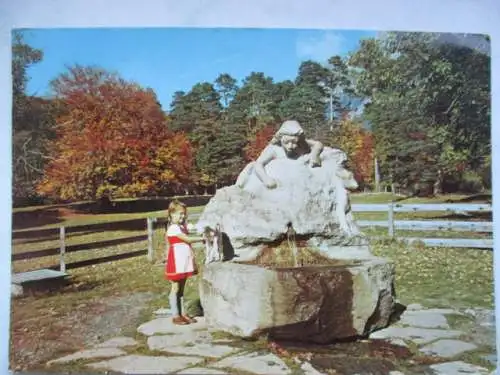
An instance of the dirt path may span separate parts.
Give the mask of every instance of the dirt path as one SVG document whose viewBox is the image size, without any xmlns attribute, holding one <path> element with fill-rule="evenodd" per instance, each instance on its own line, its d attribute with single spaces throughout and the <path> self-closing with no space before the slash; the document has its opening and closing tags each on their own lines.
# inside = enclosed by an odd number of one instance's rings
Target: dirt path
<svg viewBox="0 0 500 375">
<path fill-rule="evenodd" d="M 152 293 L 135 293 L 122 296 L 112 296 L 103 300 L 82 304 L 70 312 L 59 316 L 55 308 L 51 314 L 43 316 L 33 316 L 25 319 L 17 315 L 12 321 L 10 359 L 11 370 L 19 371 L 30 369 L 43 368 L 48 360 L 63 354 L 70 353 L 88 346 L 96 344 L 104 340 L 118 335 L 123 329 L 137 324 L 142 312 L 156 295 Z M 17 304 L 23 304 L 22 300 L 13 302 Z M 15 306 L 11 315 L 14 315 L 16 310 Z"/>
</svg>

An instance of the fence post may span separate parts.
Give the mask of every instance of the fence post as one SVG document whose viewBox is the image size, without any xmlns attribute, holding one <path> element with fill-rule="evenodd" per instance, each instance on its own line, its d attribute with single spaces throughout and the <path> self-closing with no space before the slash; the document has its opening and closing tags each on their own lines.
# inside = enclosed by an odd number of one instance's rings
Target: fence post
<svg viewBox="0 0 500 375">
<path fill-rule="evenodd" d="M 153 260 L 153 218 L 149 217 L 147 219 L 148 245 L 148 250 L 147 257 L 150 262 L 154 261 Z"/>
<path fill-rule="evenodd" d="M 66 271 L 65 258 L 64 260 L 65 250 L 65 228 L 66 227 L 62 226 L 60 228 L 60 270 L 61 272 L 65 272 Z"/>
<path fill-rule="evenodd" d="M 394 237 L 394 203 L 392 200 L 389 204 L 388 217 L 388 234 L 390 238 Z"/>
</svg>

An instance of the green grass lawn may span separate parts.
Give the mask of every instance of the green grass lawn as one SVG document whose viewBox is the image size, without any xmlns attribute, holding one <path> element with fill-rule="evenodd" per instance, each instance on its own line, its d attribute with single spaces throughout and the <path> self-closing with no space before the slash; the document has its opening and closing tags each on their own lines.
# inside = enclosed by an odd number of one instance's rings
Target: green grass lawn
<svg viewBox="0 0 500 375">
<path fill-rule="evenodd" d="M 70 318 L 75 310 L 88 310 L 89 316 L 97 313 L 94 306 L 110 296 L 125 295 L 141 292 L 152 292 L 157 296 L 145 309 L 144 319 L 150 319 L 153 309 L 167 306 L 167 295 L 171 284 L 164 280 L 162 260 L 164 248 L 163 240 L 164 228 L 158 227 L 154 233 L 155 260 L 152 264 L 144 256 L 70 270 L 71 283 L 61 291 L 30 296 L 12 301 L 11 325 L 12 339 L 11 364 L 15 365 L 19 360 L 18 355 L 25 340 L 33 340 L 42 346 L 49 342 L 64 342 L 66 351 L 77 351 L 81 342 L 78 337 L 67 337 L 62 326 L 74 324 Z M 392 259 L 396 267 L 396 291 L 398 299 L 404 304 L 419 303 L 427 307 L 493 307 L 493 251 L 472 249 L 430 248 L 405 245 L 396 241 L 372 241 L 372 250 L 374 254 Z M 146 217 L 159 217 L 164 215 L 164 210 L 149 212 L 74 216 L 62 217 L 59 224 L 50 224 L 28 230 L 54 228 L 59 225 L 72 226 L 135 219 L 144 219 L 144 227 L 126 230 L 110 230 L 95 232 L 86 231 L 68 236 L 67 245 L 100 241 L 146 234 Z M 100 249 L 66 254 L 68 262 L 147 248 L 147 240 L 135 243 L 118 245 Z M 13 241 L 13 252 L 17 253 L 55 247 L 59 245 L 58 235 L 56 230 L 54 238 L 43 238 L 17 239 Z M 58 256 L 13 262 L 13 270 L 17 272 L 58 263 Z M 409 231 L 403 235 L 417 237 L 425 235 L 430 237 L 483 238 L 488 235 L 465 232 L 417 232 Z M 353 203 L 383 203 L 391 199 L 391 195 L 379 194 L 375 195 L 353 195 Z M 196 276 L 187 283 L 186 299 L 197 298 L 197 282 L 200 276 Z M 203 263 L 203 249 L 199 246 L 194 249 L 199 264 Z M 365 232 L 370 235 L 382 235 L 387 232 L 384 228 Z M 202 212 L 203 207 L 189 207 L 189 214 Z M 418 199 L 420 203 L 430 203 L 429 200 Z M 440 197 L 442 203 L 451 197 Z M 362 219 L 357 212 L 354 218 Z M 28 208 L 23 208 L 23 212 L 29 212 Z"/>
<path fill-rule="evenodd" d="M 394 260 L 396 271 L 396 279 L 395 284 L 397 296 L 403 304 L 420 303 L 427 307 L 451 307 L 456 308 L 479 307 L 492 308 L 494 300 L 493 285 L 493 253 L 487 250 L 432 247 L 408 246 L 397 241 L 386 241 L 372 242 L 372 250 L 374 254 Z"/>
</svg>

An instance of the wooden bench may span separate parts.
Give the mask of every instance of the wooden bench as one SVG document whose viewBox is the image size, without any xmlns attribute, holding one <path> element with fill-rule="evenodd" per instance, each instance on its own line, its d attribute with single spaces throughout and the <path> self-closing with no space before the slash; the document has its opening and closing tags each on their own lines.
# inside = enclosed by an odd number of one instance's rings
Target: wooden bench
<svg viewBox="0 0 500 375">
<path fill-rule="evenodd" d="M 49 269 L 40 269 L 36 270 L 12 274 L 11 283 L 11 294 L 14 296 L 22 296 L 26 288 L 27 289 L 40 289 L 62 285 L 68 275 L 67 273 Z"/>
</svg>

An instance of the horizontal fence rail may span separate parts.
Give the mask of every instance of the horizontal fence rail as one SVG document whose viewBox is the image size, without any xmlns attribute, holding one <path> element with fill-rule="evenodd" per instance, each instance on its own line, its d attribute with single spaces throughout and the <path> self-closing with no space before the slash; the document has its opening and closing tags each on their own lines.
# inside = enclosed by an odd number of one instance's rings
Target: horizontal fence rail
<svg viewBox="0 0 500 375">
<path fill-rule="evenodd" d="M 130 252 L 118 254 L 111 255 L 103 257 L 86 259 L 87 260 L 78 261 L 65 264 L 66 269 L 72 269 L 84 267 L 118 260 L 147 255 L 148 251 L 149 250 L 144 249 L 138 250 Z M 46 268 L 57 270 L 61 267 L 58 265 L 54 265 Z"/>
<path fill-rule="evenodd" d="M 407 204 L 389 203 L 387 204 L 352 204 L 352 208 L 353 212 L 388 212 L 388 220 L 357 220 L 356 222 L 359 227 L 367 227 L 372 228 L 381 227 L 388 228 L 388 237 L 402 241 L 408 244 L 421 243 L 426 246 L 433 247 L 469 248 L 484 249 L 493 249 L 493 239 L 452 238 L 396 237 L 395 230 L 410 231 L 454 231 L 480 233 L 493 233 L 493 223 L 484 221 L 433 220 L 394 220 L 394 212 L 448 212 L 464 216 L 473 216 L 472 213 L 491 213 L 493 207 L 489 204 Z M 387 237 L 372 237 L 372 239 L 387 239 Z"/>
<path fill-rule="evenodd" d="M 442 231 L 446 230 L 453 231 L 482 232 L 493 232 L 493 226 L 491 222 L 456 221 L 444 221 L 424 220 L 420 221 L 410 220 L 394 220 L 394 228 L 399 230 L 422 231 Z M 390 223 L 387 221 L 382 221 L 356 220 L 357 225 L 361 227 L 389 227 Z"/>
<path fill-rule="evenodd" d="M 461 213 L 466 212 L 490 212 L 493 207 L 489 204 L 413 204 L 403 204 L 393 203 L 393 212 L 425 212 L 440 211 L 457 212 Z M 351 205 L 353 212 L 388 212 L 392 204 L 353 204 Z"/>
<path fill-rule="evenodd" d="M 101 222 L 68 226 L 65 227 L 65 232 L 68 237 L 72 235 L 82 235 L 102 231 L 101 232 L 123 230 L 123 231 L 142 230 L 145 226 L 145 218 L 141 219 L 135 219 L 106 222 Z M 53 227 L 55 228 L 23 230 L 13 232 L 12 237 L 13 240 L 25 240 L 22 242 L 39 242 L 59 239 L 60 227 Z"/>
<path fill-rule="evenodd" d="M 139 236 L 123 237 L 110 240 L 87 243 L 79 244 L 75 245 L 65 246 L 65 253 L 75 252 L 88 250 L 99 249 L 107 247 L 137 242 L 144 241 L 148 239 L 148 235 L 137 235 Z M 56 247 L 47 249 L 29 252 L 25 252 L 14 254 L 12 256 L 12 261 L 37 258 L 56 255 L 60 253 L 61 249 L 60 247 Z"/>
<path fill-rule="evenodd" d="M 429 247 L 441 247 L 464 248 L 487 249 L 493 249 L 493 239 L 466 239 L 444 238 L 425 238 L 403 237 L 398 237 L 397 240 L 409 244 L 414 244 L 421 243 Z M 389 237 L 372 237 L 372 239 L 377 240 L 387 240 Z"/>
<path fill-rule="evenodd" d="M 40 241 L 55 240 L 59 239 L 60 246 L 41 250 L 17 253 L 11 255 L 11 260 L 14 261 L 26 260 L 59 255 L 59 265 L 53 265 L 44 268 L 47 269 L 58 270 L 64 273 L 66 270 L 89 266 L 102 263 L 146 255 L 149 261 L 153 261 L 153 224 L 157 219 L 151 218 L 136 219 L 111 222 L 100 222 L 68 227 L 62 226 L 57 228 L 53 228 L 38 230 L 24 230 L 13 233 L 13 239 L 28 239 L 27 243 L 32 243 Z M 97 257 L 69 263 L 65 263 L 65 254 L 81 251 L 92 250 L 100 250 L 108 247 L 134 243 L 139 243 L 147 240 L 147 249 L 134 250 L 129 252 Z M 139 229 L 147 230 L 145 234 L 84 243 L 72 245 L 67 245 L 67 241 L 68 234 L 84 234 L 102 231 L 129 230 L 137 230 Z M 38 235 L 42 237 L 35 237 Z"/>
</svg>

